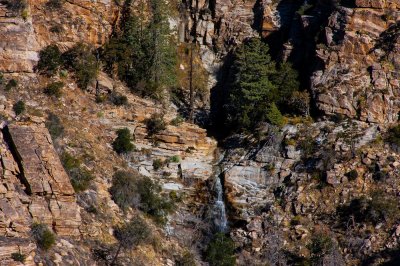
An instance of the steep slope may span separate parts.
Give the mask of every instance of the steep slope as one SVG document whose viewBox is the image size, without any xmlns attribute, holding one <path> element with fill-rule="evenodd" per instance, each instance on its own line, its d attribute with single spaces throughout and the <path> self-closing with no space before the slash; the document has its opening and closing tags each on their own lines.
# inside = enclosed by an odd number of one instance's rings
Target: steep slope
<svg viewBox="0 0 400 266">
<path fill-rule="evenodd" d="M 156 240 L 135 250 L 123 250 L 121 263 L 127 265 L 176 265 L 188 249 L 198 264 L 205 265 L 203 252 L 225 210 L 215 210 L 212 205 L 227 206 L 228 225 L 222 229 L 235 241 L 237 264 L 242 265 L 296 265 L 300 263 L 314 263 L 326 265 L 345 265 L 378 264 L 392 259 L 398 247 L 400 232 L 398 221 L 398 194 L 399 156 L 397 148 L 383 141 L 390 124 L 398 121 L 399 105 L 397 68 L 399 4 L 397 0 L 385 1 L 328 1 L 182 1 L 177 14 L 171 14 L 170 25 L 177 25 L 177 35 L 180 42 L 196 41 L 200 46 L 202 62 L 210 74 L 209 89 L 216 91 L 225 81 L 223 64 L 229 64 L 229 53 L 247 38 L 262 36 L 270 43 L 274 59 L 291 61 L 303 76 L 300 82 L 311 94 L 318 122 L 297 119 L 281 129 L 268 125 L 262 128 L 260 138 L 244 134 L 232 136 L 218 143 L 197 125 L 177 121 L 178 108 L 166 100 L 158 102 L 133 95 L 123 83 L 101 71 L 85 92 L 78 88 L 73 74 L 66 72 L 52 78 L 38 74 L 35 68 L 39 59 L 39 52 L 48 45 L 55 44 L 64 52 L 79 42 L 87 43 L 94 48 L 103 47 L 120 21 L 123 1 L 99 0 L 65 0 L 61 8 L 52 7 L 47 0 L 29 0 L 26 9 L 12 13 L 4 1 L 0 1 L 0 69 L 4 76 L 1 86 L 0 111 L 2 116 L 0 206 L 0 264 L 19 265 L 10 258 L 15 251 L 27 255 L 26 265 L 104 265 L 110 262 L 117 248 L 112 229 L 140 211 L 131 209 L 125 214 L 112 199 L 109 191 L 114 173 L 119 170 L 131 170 L 158 181 L 163 189 L 161 193 L 178 199 L 176 211 L 169 215 L 166 226 L 157 226 L 148 218 Z M 72 154 L 95 177 L 86 190 L 76 194 L 56 152 Z M 30 233 L 33 222 L 43 222 L 57 234 L 56 245 L 46 253 L 37 247 Z M 119 128 L 128 128 L 134 137 L 135 150 L 128 155 L 117 155 L 111 145 Z M 60 137 L 52 139 L 44 125 L 50 112 L 60 119 L 64 131 Z M 146 121 L 154 114 L 163 114 L 167 127 L 151 136 L 147 131 Z M 59 99 L 44 94 L 43 90 L 47 85 L 60 80 L 64 83 L 63 94 Z M 108 101 L 98 102 L 97 92 L 105 98 L 116 94 L 126 96 L 127 105 L 117 106 Z M 18 116 L 13 106 L 18 101 L 25 102 L 27 111 Z M 14 88 L 5 89 L 12 78 L 18 82 Z"/>
</svg>

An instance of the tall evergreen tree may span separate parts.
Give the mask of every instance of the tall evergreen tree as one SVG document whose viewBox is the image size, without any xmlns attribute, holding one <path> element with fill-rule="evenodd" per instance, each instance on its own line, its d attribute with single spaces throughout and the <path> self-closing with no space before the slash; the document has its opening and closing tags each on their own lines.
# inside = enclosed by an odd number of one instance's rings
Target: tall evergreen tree
<svg viewBox="0 0 400 266">
<path fill-rule="evenodd" d="M 166 12 L 168 8 L 164 0 L 151 0 L 152 18 L 148 26 L 150 37 L 149 55 L 152 55 L 152 64 L 150 69 L 151 77 L 153 84 L 158 87 L 167 86 L 172 86 L 176 85 L 176 69 L 177 61 L 176 44 L 171 30 Z"/>
<path fill-rule="evenodd" d="M 233 129 L 247 129 L 252 130 L 258 123 L 267 121 L 273 124 L 279 125 L 283 125 L 283 117 L 280 111 L 290 105 L 292 96 L 294 92 L 298 91 L 299 85 L 297 72 L 287 63 L 283 63 L 276 65 L 269 55 L 269 46 L 256 37 L 247 41 L 243 44 L 235 51 L 231 71 L 231 81 L 228 99 L 225 109 L 227 113 L 228 122 Z"/>
<path fill-rule="evenodd" d="M 150 10 L 151 16 L 148 22 L 143 13 L 145 3 L 141 0 L 139 14 L 135 14 L 132 10 L 132 0 L 126 0 L 120 24 L 120 30 L 116 32 L 104 49 L 103 58 L 106 62 L 108 72 L 117 72 L 119 78 L 125 81 L 130 88 L 135 92 L 145 96 L 157 97 L 163 89 L 176 84 L 176 46 L 174 40 L 173 33 L 170 29 L 167 15 L 168 9 L 164 0 L 152 0 L 150 3 Z"/>
<path fill-rule="evenodd" d="M 258 121 L 266 121 L 266 116 L 270 103 L 275 102 L 278 98 L 278 89 L 276 85 L 272 83 L 272 77 L 277 74 L 275 65 L 268 53 L 269 49 L 268 46 L 258 39 L 251 39 L 237 49 L 232 67 L 232 76 L 233 80 L 231 85 L 231 89 L 227 106 L 228 120 L 234 127 L 245 128 L 252 128 Z"/>
</svg>

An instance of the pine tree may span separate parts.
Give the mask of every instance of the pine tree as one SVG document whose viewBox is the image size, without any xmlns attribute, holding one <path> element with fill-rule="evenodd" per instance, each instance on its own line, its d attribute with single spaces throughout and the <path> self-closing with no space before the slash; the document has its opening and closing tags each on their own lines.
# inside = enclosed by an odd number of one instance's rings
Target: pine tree
<svg viewBox="0 0 400 266">
<path fill-rule="evenodd" d="M 162 89 L 176 85 L 176 63 L 177 61 L 174 36 L 170 29 L 167 15 L 168 9 L 164 0 L 152 0 L 150 3 L 150 10 L 151 16 L 149 22 L 143 11 L 145 8 L 144 0 L 140 2 L 139 14 L 135 14 L 132 9 L 132 0 L 126 0 L 119 29 L 114 35 L 105 47 L 103 53 L 103 58 L 106 63 L 106 69 L 110 72 L 117 72 L 120 79 L 126 82 L 129 87 L 135 92 L 143 96 L 150 96 L 156 98 L 160 96 Z"/>
<path fill-rule="evenodd" d="M 240 130 L 245 129 L 252 130 L 261 122 L 268 122 L 280 126 L 285 122 L 281 113 L 283 108 L 290 107 L 286 110 L 294 109 L 290 106 L 293 103 L 299 105 L 298 101 L 292 101 L 294 93 L 298 91 L 299 85 L 297 72 L 292 67 L 289 63 L 283 63 L 276 65 L 269 55 L 269 46 L 256 37 L 247 41 L 243 44 L 235 51 L 231 70 L 230 74 L 231 78 L 227 103 L 225 107 L 228 122 L 233 129 Z M 300 99 L 305 103 L 301 106 L 306 105 L 307 99 Z"/>
<path fill-rule="evenodd" d="M 275 64 L 271 59 L 268 53 L 269 49 L 268 46 L 258 39 L 251 39 L 243 45 L 239 47 L 235 54 L 232 70 L 233 81 L 231 85 L 231 89 L 227 106 L 228 118 L 229 122 L 235 127 L 239 128 L 253 128 L 259 121 L 266 121 L 267 110 L 270 104 L 278 99 L 278 87 L 272 83 L 272 77 L 277 74 Z"/>
<path fill-rule="evenodd" d="M 164 87 L 168 87 L 176 85 L 176 69 L 177 63 L 176 42 L 171 31 L 166 11 L 168 9 L 164 0 L 151 0 L 152 19 L 149 24 L 148 28 L 150 36 L 150 44 L 148 47 L 148 54 L 152 59 L 150 71 L 151 78 L 150 82 L 158 88 Z"/>
</svg>

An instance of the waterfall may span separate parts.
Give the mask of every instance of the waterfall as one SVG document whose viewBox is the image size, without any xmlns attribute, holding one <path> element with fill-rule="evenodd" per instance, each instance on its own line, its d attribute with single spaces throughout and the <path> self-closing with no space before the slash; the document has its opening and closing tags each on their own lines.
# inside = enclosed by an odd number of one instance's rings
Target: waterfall
<svg viewBox="0 0 400 266">
<path fill-rule="evenodd" d="M 219 171 L 218 171 L 215 176 L 214 190 L 215 190 L 216 197 L 213 208 L 214 220 L 214 225 L 216 228 L 218 232 L 226 232 L 228 228 L 228 224 L 226 212 L 226 208 L 224 200 L 224 194 L 223 187 L 221 181 L 221 175 Z"/>
</svg>

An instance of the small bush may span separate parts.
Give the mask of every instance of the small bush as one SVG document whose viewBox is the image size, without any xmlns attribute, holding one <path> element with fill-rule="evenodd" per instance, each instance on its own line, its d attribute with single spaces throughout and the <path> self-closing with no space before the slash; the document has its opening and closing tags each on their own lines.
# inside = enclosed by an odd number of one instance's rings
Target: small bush
<svg viewBox="0 0 400 266">
<path fill-rule="evenodd" d="M 53 232 L 49 230 L 47 226 L 45 224 L 35 223 L 32 225 L 31 232 L 33 237 L 36 241 L 38 246 L 42 249 L 46 251 L 50 249 L 55 243 L 56 238 Z"/>
<path fill-rule="evenodd" d="M 64 4 L 64 0 L 50 0 L 46 3 L 46 7 L 50 8 L 51 9 L 58 9 L 62 8 L 63 4 Z"/>
<path fill-rule="evenodd" d="M 316 263 L 322 259 L 325 255 L 331 252 L 334 246 L 334 244 L 331 238 L 327 236 L 322 234 L 319 234 L 312 237 L 311 242 L 307 247 L 310 251 L 311 255 L 311 261 L 315 262 Z M 319 264 L 314 264 L 317 265 Z"/>
<path fill-rule="evenodd" d="M 80 192 L 85 190 L 89 188 L 90 183 L 94 178 L 94 177 L 91 172 L 86 169 L 82 167 L 81 162 L 80 160 L 74 157 L 70 154 L 66 152 L 64 152 L 61 157 L 61 160 L 65 170 L 66 170 L 71 180 L 71 183 L 75 191 L 76 192 Z"/>
<path fill-rule="evenodd" d="M 164 162 L 160 159 L 157 159 L 153 160 L 153 161 L 152 165 L 155 171 L 159 170 L 160 169 L 164 166 Z"/>
<path fill-rule="evenodd" d="M 6 91 L 10 91 L 12 89 L 17 87 L 18 86 L 18 82 L 14 79 L 11 79 L 11 81 L 10 79 L 6 85 L 5 89 Z"/>
<path fill-rule="evenodd" d="M 54 82 L 50 84 L 44 89 L 44 93 L 50 96 L 55 96 L 57 98 L 61 97 L 62 93 L 62 88 L 66 85 L 62 82 Z"/>
<path fill-rule="evenodd" d="M 350 181 L 352 181 L 356 179 L 357 179 L 358 175 L 358 172 L 354 169 L 350 171 L 346 174 L 346 175 Z"/>
<path fill-rule="evenodd" d="M 266 115 L 267 118 L 270 123 L 277 126 L 281 126 L 285 123 L 283 115 L 281 113 L 275 104 L 276 103 L 272 103 L 268 110 L 267 114 Z"/>
<path fill-rule="evenodd" d="M 61 52 L 60 52 L 59 48 L 55 45 L 50 45 L 41 50 L 39 54 L 39 58 L 40 58 L 37 66 L 37 70 L 41 73 L 43 73 L 49 76 L 52 76 L 56 74 L 59 68 L 62 64 Z"/>
<path fill-rule="evenodd" d="M 233 241 L 229 237 L 222 233 L 217 233 L 207 247 L 206 252 L 206 259 L 211 266 L 232 266 L 236 265 L 234 254 L 235 252 L 235 246 Z"/>
<path fill-rule="evenodd" d="M 19 115 L 26 111 L 25 103 L 24 102 L 20 100 L 21 101 L 19 101 L 13 105 L 13 110 L 17 116 L 18 115 Z"/>
<path fill-rule="evenodd" d="M 10 10 L 16 15 L 26 8 L 27 8 L 27 1 L 25 0 L 6 0 L 4 1 L 8 9 Z"/>
<path fill-rule="evenodd" d="M 187 250 L 175 261 L 176 265 L 177 266 L 191 266 L 196 265 L 196 261 L 193 254 L 189 251 Z"/>
<path fill-rule="evenodd" d="M 15 261 L 21 262 L 24 263 L 26 258 L 26 255 L 23 254 L 18 252 L 13 253 L 11 254 L 11 258 Z"/>
<path fill-rule="evenodd" d="M 298 142 L 297 148 L 301 149 L 303 158 L 306 159 L 313 155 L 313 154 L 316 150 L 318 147 L 316 142 L 315 139 L 310 136 L 306 136 L 306 138 L 299 141 Z"/>
<path fill-rule="evenodd" d="M 141 210 L 149 215 L 158 223 L 163 224 L 166 220 L 166 214 L 174 209 L 174 203 L 170 200 L 161 195 L 161 186 L 147 177 L 142 177 L 139 175 L 131 172 L 123 171 L 118 171 L 113 175 L 112 185 L 109 191 L 115 203 L 124 211 L 131 207 L 137 207 Z"/>
<path fill-rule="evenodd" d="M 115 92 L 110 96 L 111 98 L 111 100 L 114 105 L 119 106 L 127 105 L 128 104 L 128 100 L 126 96 L 116 92 Z"/>
<path fill-rule="evenodd" d="M 87 44 L 79 43 L 73 47 L 62 56 L 65 66 L 70 69 L 74 71 L 76 80 L 77 80 L 77 85 L 82 89 L 86 89 L 90 82 L 96 78 L 98 71 L 98 65 L 96 57 L 93 54 L 91 49 Z"/>
<path fill-rule="evenodd" d="M 132 140 L 131 133 L 128 128 L 124 128 L 117 130 L 117 137 L 112 144 L 113 149 L 119 154 L 128 153 L 134 150 L 135 148 L 134 144 L 131 143 Z"/>
<path fill-rule="evenodd" d="M 117 171 L 114 175 L 112 181 L 112 185 L 109 190 L 109 191 L 114 202 L 125 212 L 129 207 L 133 207 L 138 201 L 138 195 L 136 192 L 136 180 L 140 178 L 139 176 L 131 172 L 123 171 Z"/>
<path fill-rule="evenodd" d="M 115 261 L 116 261 L 120 251 L 121 247 L 129 249 L 135 248 L 140 245 L 148 243 L 151 239 L 152 231 L 150 227 L 147 224 L 145 220 L 138 216 L 133 218 L 130 222 L 122 226 L 115 228 L 114 233 L 115 238 L 119 241 L 119 247 L 110 265 L 115 265 Z"/>
<path fill-rule="evenodd" d="M 22 10 L 21 15 L 21 17 L 24 18 L 22 19 L 26 21 L 28 18 L 29 14 L 28 10 L 24 9 L 26 10 Z"/>
<path fill-rule="evenodd" d="M 171 120 L 170 124 L 174 126 L 178 126 L 182 124 L 184 122 L 184 118 L 178 115 L 177 117 L 176 117 L 172 120 Z"/>
<path fill-rule="evenodd" d="M 63 27 L 61 25 L 57 24 L 53 26 L 48 30 L 52 33 L 54 33 L 58 34 L 62 32 L 63 32 Z"/>
<path fill-rule="evenodd" d="M 396 145 L 400 147 L 400 124 L 389 129 L 387 138 L 386 139 L 387 141 Z"/>
<path fill-rule="evenodd" d="M 170 157 L 170 162 L 175 163 L 179 163 L 180 161 L 180 157 L 177 155 L 173 155 L 175 156 Z"/>
<path fill-rule="evenodd" d="M 149 136 L 152 136 L 166 129 L 166 124 L 162 115 L 160 114 L 153 114 L 150 118 L 145 121 L 147 130 Z"/>
<path fill-rule="evenodd" d="M 49 113 L 47 120 L 45 123 L 46 127 L 48 130 L 53 140 L 53 141 L 61 136 L 64 132 L 64 127 L 59 117 L 56 115 L 52 113 Z"/>
<path fill-rule="evenodd" d="M 342 206 L 338 208 L 338 213 L 342 220 L 343 224 L 346 224 L 349 218 L 349 216 L 353 216 L 355 221 L 361 223 L 368 223 L 377 224 L 381 222 L 392 223 L 400 214 L 399 205 L 396 199 L 382 191 L 377 190 L 371 194 L 371 198 L 363 197 L 358 198 L 354 199 L 347 205 Z"/>
<path fill-rule="evenodd" d="M 174 202 L 168 199 L 161 195 L 162 189 L 160 185 L 152 180 L 148 177 L 143 177 L 137 181 L 137 192 L 140 196 L 140 200 L 139 209 L 148 214 L 154 219 L 154 221 L 160 224 L 165 224 L 166 220 L 166 216 L 169 212 L 173 211 L 175 207 Z"/>
</svg>

